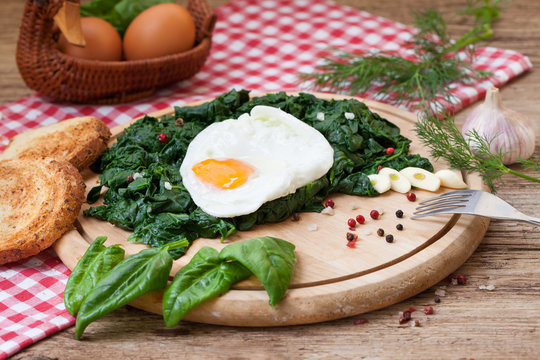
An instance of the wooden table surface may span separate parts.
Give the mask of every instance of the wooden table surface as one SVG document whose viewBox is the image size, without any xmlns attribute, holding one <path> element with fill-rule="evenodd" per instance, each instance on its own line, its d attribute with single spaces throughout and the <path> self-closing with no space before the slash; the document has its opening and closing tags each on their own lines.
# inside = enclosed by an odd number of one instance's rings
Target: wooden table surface
<svg viewBox="0 0 540 360">
<path fill-rule="evenodd" d="M 481 245 L 468 261 L 455 272 L 466 276 L 468 280 L 465 286 L 453 286 L 444 281 L 414 297 L 384 309 L 353 317 L 319 324 L 273 328 L 248 328 L 226 327 L 184 322 L 172 329 L 166 328 L 161 317 L 128 307 L 116 311 L 93 324 L 87 329 L 85 341 L 75 341 L 73 328 L 62 331 L 29 347 L 14 355 L 13 359 L 162 359 L 166 358 L 261 359 L 269 358 L 416 359 L 538 359 L 540 349 L 540 227 L 518 222 L 493 220 Z M 516 50 L 528 56 L 534 65 L 540 64 L 540 1 L 516 0 L 507 4 L 494 28 L 495 34 L 485 45 Z M 0 19 L 0 105 L 33 93 L 21 80 L 14 60 L 16 39 L 24 0 L 2 0 Z M 339 2 L 385 17 L 409 24 L 412 20 L 411 11 L 431 7 L 436 8 L 449 15 L 466 4 L 466 0 L 340 0 Z M 528 116 L 535 122 L 537 143 L 540 132 L 540 73 L 535 69 L 508 84 L 501 90 L 505 105 Z M 506 175 L 498 188 L 498 194 L 524 212 L 539 216 L 540 185 Z M 431 304 L 436 312 L 429 317 L 419 311 L 413 314 L 420 322 L 420 327 L 398 324 L 398 313 L 412 306 L 420 310 Z M 453 34 L 461 34 L 470 24 L 456 16 L 448 27 Z M 446 285 L 446 294 L 438 304 L 434 304 L 435 290 Z M 214 7 L 223 4 L 224 0 L 209 0 Z M 494 285 L 493 291 L 478 289 L 483 285 Z M 354 321 L 360 318 L 368 319 L 367 323 L 355 325 Z M 462 121 L 468 111 L 458 114 L 458 121 Z"/>
</svg>

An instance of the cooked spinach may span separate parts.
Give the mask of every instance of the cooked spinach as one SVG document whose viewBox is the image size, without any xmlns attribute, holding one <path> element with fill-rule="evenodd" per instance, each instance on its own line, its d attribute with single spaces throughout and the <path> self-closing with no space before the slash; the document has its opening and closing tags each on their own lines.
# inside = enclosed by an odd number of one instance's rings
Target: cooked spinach
<svg viewBox="0 0 540 360">
<path fill-rule="evenodd" d="M 100 173 L 100 185 L 91 190 L 87 198 L 90 203 L 97 201 L 103 186 L 107 189 L 103 197 L 103 204 L 86 210 L 84 214 L 108 221 L 125 229 L 133 230 L 130 240 L 158 246 L 185 238 L 191 241 L 200 237 L 226 237 L 237 230 L 246 230 L 256 224 L 282 221 L 296 211 L 322 211 L 322 201 L 329 193 L 338 192 L 356 195 L 378 196 L 366 175 L 376 173 L 378 166 L 390 166 L 398 171 L 410 165 L 432 171 L 433 167 L 428 160 L 416 155 L 408 155 L 410 140 L 401 135 L 398 127 L 369 110 L 366 105 L 354 99 L 344 100 L 323 100 L 305 92 L 293 97 L 281 92 L 250 99 L 247 90 L 233 90 L 211 101 L 197 106 L 175 108 L 174 115 L 165 115 L 160 119 L 146 116 L 125 129 L 113 146 L 105 152 L 93 168 Z M 238 117 L 257 105 L 266 105 L 280 108 L 319 130 L 326 138 L 334 150 L 334 164 L 325 176 L 299 189 L 294 193 L 269 202 L 252 214 L 231 218 L 216 218 L 205 213 L 196 206 L 182 183 L 179 169 L 190 142 L 199 132 L 212 123 Z M 176 249 L 174 256 L 181 256 L 187 248 Z M 167 135 L 168 142 L 159 141 L 158 136 L 163 133 Z M 396 149 L 394 155 L 387 155 L 385 151 L 389 147 Z M 324 114 L 324 120 L 320 120 L 320 113 Z"/>
</svg>

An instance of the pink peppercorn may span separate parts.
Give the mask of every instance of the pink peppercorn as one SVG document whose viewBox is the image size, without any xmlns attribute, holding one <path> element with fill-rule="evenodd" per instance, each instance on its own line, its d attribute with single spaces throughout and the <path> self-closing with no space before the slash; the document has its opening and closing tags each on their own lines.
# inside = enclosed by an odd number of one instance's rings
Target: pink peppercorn
<svg viewBox="0 0 540 360">
<path fill-rule="evenodd" d="M 329 207 L 334 208 L 335 204 L 333 200 L 332 199 L 328 199 L 328 201 L 327 199 L 324 205 L 325 207 Z"/>
<path fill-rule="evenodd" d="M 363 224 L 365 221 L 365 220 L 364 216 L 360 215 L 358 215 L 356 216 L 356 220 L 359 224 Z"/>
<path fill-rule="evenodd" d="M 386 149 L 386 153 L 387 155 L 391 155 L 393 154 L 395 149 L 391 147 L 390 147 Z"/>
<path fill-rule="evenodd" d="M 416 199 L 416 195 L 414 193 L 410 192 L 406 194 L 406 196 L 409 201 L 414 202 Z"/>
<path fill-rule="evenodd" d="M 158 140 L 163 143 L 168 143 L 169 140 L 166 134 L 165 133 L 161 133 L 160 135 L 159 133 Z"/>
<path fill-rule="evenodd" d="M 356 225 L 356 221 L 354 219 L 350 218 L 347 222 L 348 226 L 354 228 Z"/>
<path fill-rule="evenodd" d="M 429 306 L 426 306 L 424 309 L 424 314 L 429 315 L 433 314 L 434 312 L 433 307 Z"/>
<path fill-rule="evenodd" d="M 466 277 L 463 275 L 458 275 L 456 276 L 457 284 L 460 285 L 465 285 L 467 281 Z"/>
<path fill-rule="evenodd" d="M 379 212 L 376 210 L 372 210 L 370 213 L 370 217 L 374 219 L 378 219 L 379 215 Z"/>
</svg>

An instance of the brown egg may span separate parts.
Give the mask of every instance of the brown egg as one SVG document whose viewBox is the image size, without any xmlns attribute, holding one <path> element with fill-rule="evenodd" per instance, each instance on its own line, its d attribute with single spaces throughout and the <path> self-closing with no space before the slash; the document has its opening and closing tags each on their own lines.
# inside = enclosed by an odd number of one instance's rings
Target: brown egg
<svg viewBox="0 0 540 360">
<path fill-rule="evenodd" d="M 86 46 L 82 47 L 70 44 L 61 33 L 58 42 L 59 50 L 72 56 L 90 60 L 113 61 L 120 61 L 122 58 L 122 41 L 116 29 L 109 23 L 102 19 L 94 17 L 82 17 L 81 22 L 82 32 L 85 38 Z"/>
<path fill-rule="evenodd" d="M 151 7 L 139 14 L 129 25 L 124 35 L 123 44 L 124 53 L 126 60 L 131 60 L 148 59 L 167 55 L 171 55 L 191 49 L 194 46 L 196 30 L 194 21 L 190 13 L 183 7 L 174 3 L 163 3 Z"/>
</svg>

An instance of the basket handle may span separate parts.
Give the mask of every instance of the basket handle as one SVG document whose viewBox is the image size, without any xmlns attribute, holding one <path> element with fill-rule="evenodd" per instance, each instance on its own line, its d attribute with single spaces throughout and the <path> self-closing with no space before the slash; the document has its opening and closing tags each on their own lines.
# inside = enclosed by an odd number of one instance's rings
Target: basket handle
<svg viewBox="0 0 540 360">
<path fill-rule="evenodd" d="M 80 2 L 64 1 L 58 12 L 54 15 L 53 19 L 56 24 L 69 43 L 79 46 L 85 46 L 86 44 L 82 31 L 80 17 Z"/>
<path fill-rule="evenodd" d="M 197 27 L 201 31 L 197 31 L 196 42 L 199 43 L 204 39 L 211 36 L 217 19 L 217 15 L 207 2 L 204 0 L 189 0 L 187 7 L 188 11 L 193 15 Z"/>
</svg>

